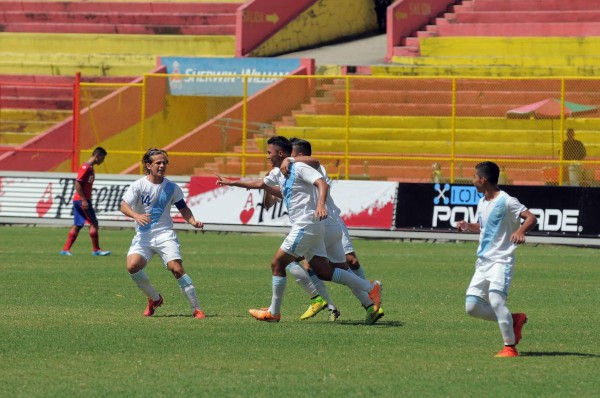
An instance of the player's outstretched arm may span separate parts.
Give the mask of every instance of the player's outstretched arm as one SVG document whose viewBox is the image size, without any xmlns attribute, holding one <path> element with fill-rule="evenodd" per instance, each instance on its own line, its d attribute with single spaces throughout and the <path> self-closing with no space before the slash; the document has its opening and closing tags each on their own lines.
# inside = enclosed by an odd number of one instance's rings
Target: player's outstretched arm
<svg viewBox="0 0 600 398">
<path fill-rule="evenodd" d="M 231 186 L 244 188 L 249 189 L 265 189 L 266 185 L 262 179 L 246 180 L 233 180 L 225 179 L 218 175 L 216 175 L 217 178 L 216 185 L 221 186 Z"/>
<path fill-rule="evenodd" d="M 134 219 L 139 225 L 145 225 L 151 222 L 150 214 L 140 214 L 134 211 L 128 203 L 124 201 L 122 201 L 121 205 L 120 210 L 123 214 Z"/>
<path fill-rule="evenodd" d="M 457 228 L 459 232 L 470 232 L 479 233 L 480 231 L 480 227 L 479 223 L 469 223 L 464 220 L 462 220 L 457 222 Z"/>
</svg>

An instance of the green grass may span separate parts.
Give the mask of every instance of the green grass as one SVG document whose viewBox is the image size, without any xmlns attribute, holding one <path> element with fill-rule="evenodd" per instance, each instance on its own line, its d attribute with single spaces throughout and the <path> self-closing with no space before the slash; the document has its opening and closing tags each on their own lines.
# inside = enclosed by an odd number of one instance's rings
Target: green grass
<svg viewBox="0 0 600 398">
<path fill-rule="evenodd" d="M 125 271 L 125 257 L 134 231 L 101 229 L 102 248 L 114 251 L 110 257 L 92 257 L 88 232 L 83 230 L 70 258 L 57 255 L 67 235 L 67 228 L 0 227 L 0 267 L 0 396 L 103 396 L 257 396 L 318 396 L 337 397 L 360 396 L 599 396 L 598 370 L 600 366 L 600 270 L 597 250 L 551 246 L 522 246 L 517 253 L 517 269 L 508 304 L 512 311 L 526 311 L 531 321 L 525 326 L 520 358 L 493 358 L 503 343 L 496 324 L 470 318 L 463 311 L 465 289 L 472 275 L 476 246 L 472 243 L 433 243 L 367 240 L 354 241 L 367 275 L 383 279 L 385 317 L 375 326 L 363 326 L 364 310 L 343 286 L 327 285 L 343 314 L 337 324 L 327 323 L 325 313 L 306 321 L 298 320 L 309 300 L 291 279 L 288 283 L 282 320 L 279 324 L 257 322 L 249 316 L 246 309 L 269 305 L 271 292 L 270 259 L 281 242 L 282 236 L 179 232 L 185 266 L 196 287 L 208 319 L 195 321 L 173 277 L 155 257 L 146 271 L 166 300 L 153 318 L 141 317 L 146 301 Z"/>
</svg>

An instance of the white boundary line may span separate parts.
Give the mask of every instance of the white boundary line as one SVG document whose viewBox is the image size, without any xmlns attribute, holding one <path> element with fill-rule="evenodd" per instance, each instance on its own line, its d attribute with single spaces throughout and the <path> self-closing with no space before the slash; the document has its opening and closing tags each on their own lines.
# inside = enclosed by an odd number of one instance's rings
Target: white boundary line
<svg viewBox="0 0 600 398">
<path fill-rule="evenodd" d="M 437 231 L 399 230 L 353 229 L 349 229 L 350 235 L 357 238 L 380 239 L 419 240 L 444 241 L 478 241 L 478 234 Z M 213 224 L 206 224 L 203 231 L 210 232 L 262 233 L 274 233 L 284 235 L 288 233 L 290 226 L 260 226 Z M 527 239 L 527 243 L 534 244 L 549 244 L 579 246 L 600 247 L 600 239 L 595 238 L 530 235 Z M 51 219 L 8 217 L 0 217 L 0 226 L 7 225 L 28 225 L 52 227 L 63 227 L 72 225 L 72 219 Z M 115 228 L 133 228 L 133 221 L 102 221 L 100 226 Z M 182 223 L 175 223 L 173 229 L 187 231 L 199 231 L 189 225 Z"/>
</svg>

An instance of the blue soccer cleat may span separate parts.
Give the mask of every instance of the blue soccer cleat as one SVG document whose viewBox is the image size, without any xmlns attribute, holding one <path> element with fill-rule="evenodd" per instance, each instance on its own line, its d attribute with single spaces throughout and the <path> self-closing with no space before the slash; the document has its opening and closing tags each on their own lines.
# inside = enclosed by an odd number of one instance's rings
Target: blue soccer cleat
<svg viewBox="0 0 600 398">
<path fill-rule="evenodd" d="M 98 251 L 91 252 L 93 256 L 107 256 L 111 254 L 111 252 L 109 251 L 98 250 Z"/>
</svg>

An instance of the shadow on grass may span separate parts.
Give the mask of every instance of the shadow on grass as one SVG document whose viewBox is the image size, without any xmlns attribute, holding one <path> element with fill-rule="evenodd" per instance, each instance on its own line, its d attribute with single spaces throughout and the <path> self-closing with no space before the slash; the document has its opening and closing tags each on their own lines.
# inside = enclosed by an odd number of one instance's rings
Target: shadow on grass
<svg viewBox="0 0 600 398">
<path fill-rule="evenodd" d="M 600 355 L 587 353 L 567 352 L 520 352 L 520 356 L 527 357 L 540 357 L 551 356 L 555 357 L 566 356 L 570 356 L 586 358 L 600 358 Z"/>
<path fill-rule="evenodd" d="M 380 320 L 375 323 L 376 324 L 370 325 L 366 325 L 364 321 L 347 321 L 339 320 L 334 323 L 337 324 L 353 326 L 359 326 L 382 327 L 400 327 L 404 326 L 404 323 L 400 321 L 388 320 L 389 321 L 384 320 Z"/>
<path fill-rule="evenodd" d="M 181 317 L 186 318 L 193 318 L 191 314 L 166 314 L 158 315 L 154 314 L 151 318 L 177 318 Z M 206 318 L 217 317 L 219 316 L 216 314 L 206 314 Z"/>
</svg>

